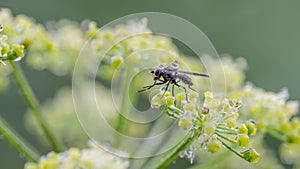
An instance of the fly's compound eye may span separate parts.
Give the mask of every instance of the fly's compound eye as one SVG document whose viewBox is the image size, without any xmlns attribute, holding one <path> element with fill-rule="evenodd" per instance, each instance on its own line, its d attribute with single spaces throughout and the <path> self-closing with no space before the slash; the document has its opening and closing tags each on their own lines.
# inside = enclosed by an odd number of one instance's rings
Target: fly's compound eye
<svg viewBox="0 0 300 169">
<path fill-rule="evenodd" d="M 160 74 L 160 69 L 156 69 L 154 72 L 154 74 L 155 76 L 159 76 Z"/>
</svg>

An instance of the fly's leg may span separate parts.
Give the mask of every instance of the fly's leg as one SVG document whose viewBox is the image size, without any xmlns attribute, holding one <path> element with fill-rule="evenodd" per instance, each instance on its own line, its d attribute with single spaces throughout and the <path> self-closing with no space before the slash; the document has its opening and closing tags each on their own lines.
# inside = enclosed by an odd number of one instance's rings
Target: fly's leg
<svg viewBox="0 0 300 169">
<path fill-rule="evenodd" d="M 180 88 L 183 88 L 185 92 L 186 98 L 187 103 L 189 103 L 188 98 L 187 91 L 185 87 L 181 86 L 175 81 L 174 84 L 175 85 Z"/>
<path fill-rule="evenodd" d="M 195 92 L 199 94 L 199 92 L 191 87 L 192 86 L 188 86 L 189 88 L 190 89 Z"/>
<path fill-rule="evenodd" d="M 174 98 L 174 84 L 172 84 L 172 95 Z"/>
<path fill-rule="evenodd" d="M 167 84 L 163 94 L 161 97 L 163 97 L 166 92 L 168 89 L 169 85 L 171 81 L 170 80 Z"/>
<path fill-rule="evenodd" d="M 138 91 L 138 92 L 142 92 L 150 89 L 155 86 L 160 85 L 167 83 L 167 81 L 158 82 L 157 84 L 157 81 L 153 81 L 155 82 L 151 85 L 142 87 L 145 89 L 143 89 Z"/>
</svg>

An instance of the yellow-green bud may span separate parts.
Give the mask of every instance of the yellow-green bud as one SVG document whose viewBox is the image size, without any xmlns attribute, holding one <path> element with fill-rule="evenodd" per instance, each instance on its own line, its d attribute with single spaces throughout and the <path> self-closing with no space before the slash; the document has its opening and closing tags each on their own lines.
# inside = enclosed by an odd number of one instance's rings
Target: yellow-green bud
<svg viewBox="0 0 300 169">
<path fill-rule="evenodd" d="M 300 127 L 300 119 L 298 117 L 294 117 L 291 121 L 292 129 L 299 129 Z"/>
<path fill-rule="evenodd" d="M 236 118 L 231 117 L 227 119 L 226 120 L 227 125 L 231 128 L 235 128 L 236 126 Z"/>
<path fill-rule="evenodd" d="M 69 155 L 71 159 L 76 160 L 80 157 L 80 150 L 76 148 L 71 148 L 68 152 Z"/>
<path fill-rule="evenodd" d="M 188 103 L 184 105 L 183 108 L 185 111 L 191 111 L 195 110 L 196 107 L 194 103 Z"/>
<path fill-rule="evenodd" d="M 184 92 L 182 92 L 177 94 L 176 95 L 176 100 L 182 102 L 186 100 L 186 96 Z"/>
<path fill-rule="evenodd" d="M 287 142 L 290 143 L 295 144 L 299 144 L 300 142 L 300 134 L 298 133 L 294 133 L 296 132 L 289 134 L 287 136 Z"/>
<path fill-rule="evenodd" d="M 239 134 L 248 134 L 248 129 L 245 124 L 243 124 L 239 126 L 238 131 Z"/>
<path fill-rule="evenodd" d="M 169 91 L 166 91 L 164 90 L 160 92 L 161 97 L 163 95 L 165 96 L 163 97 L 167 97 L 171 96 L 171 93 Z"/>
<path fill-rule="evenodd" d="M 257 129 L 255 124 L 256 123 L 252 121 L 248 121 L 245 123 L 248 130 L 248 135 L 252 136 L 256 134 Z"/>
<path fill-rule="evenodd" d="M 103 33 L 103 37 L 104 39 L 113 41 L 117 38 L 116 37 L 113 33 L 112 31 L 108 30 L 104 31 L 106 32 L 101 32 L 100 30 L 100 33 Z"/>
<path fill-rule="evenodd" d="M 166 96 L 168 97 L 165 97 L 166 104 L 168 107 L 174 104 L 174 97 L 170 96 Z"/>
<path fill-rule="evenodd" d="M 211 139 L 207 146 L 208 151 L 212 153 L 215 153 L 219 151 L 222 146 L 222 144 L 219 140 L 215 139 Z"/>
<path fill-rule="evenodd" d="M 214 134 L 216 129 L 216 127 L 214 123 L 207 123 L 204 128 L 205 133 L 209 135 Z"/>
<path fill-rule="evenodd" d="M 8 53 L 10 49 L 8 44 L 6 43 L 1 43 L 1 54 L 4 55 Z"/>
<path fill-rule="evenodd" d="M 258 162 L 260 158 L 260 154 L 256 152 L 256 150 L 252 148 L 248 149 L 246 151 L 242 152 L 243 158 L 247 161 L 252 163 L 256 163 Z"/>
<path fill-rule="evenodd" d="M 114 69 L 115 69 L 119 68 L 124 61 L 123 57 L 121 56 L 113 56 L 111 59 L 111 64 Z"/>
<path fill-rule="evenodd" d="M 13 44 L 11 47 L 13 51 L 18 55 L 16 56 L 23 58 L 25 54 L 24 53 L 24 45 Z"/>
<path fill-rule="evenodd" d="M 249 140 L 249 139 L 248 135 L 244 134 L 241 134 L 237 136 L 237 142 L 239 146 L 244 147 L 244 148 L 248 146 Z"/>
<path fill-rule="evenodd" d="M 289 121 L 285 120 L 281 122 L 280 125 L 280 129 L 284 132 L 289 132 L 287 131 L 291 130 L 291 123 L 290 125 Z"/>
<path fill-rule="evenodd" d="M 186 117 L 184 117 L 180 119 L 178 123 L 178 125 L 180 128 L 187 129 L 191 127 L 191 123 L 189 119 Z"/>
<path fill-rule="evenodd" d="M 196 100 L 198 97 L 198 93 L 194 92 L 190 92 L 188 95 L 189 99 L 192 100 Z"/>
<path fill-rule="evenodd" d="M 163 105 L 165 104 L 165 99 L 160 97 L 160 96 L 157 95 L 153 97 L 151 101 L 151 107 L 154 108 L 158 108 Z"/>
<path fill-rule="evenodd" d="M 261 107 L 257 105 L 250 107 L 249 111 L 251 115 L 252 114 L 256 114 L 260 112 L 261 111 Z"/>
<path fill-rule="evenodd" d="M 207 91 L 204 93 L 204 97 L 207 99 L 212 99 L 213 98 L 213 94 L 211 92 Z"/>
</svg>

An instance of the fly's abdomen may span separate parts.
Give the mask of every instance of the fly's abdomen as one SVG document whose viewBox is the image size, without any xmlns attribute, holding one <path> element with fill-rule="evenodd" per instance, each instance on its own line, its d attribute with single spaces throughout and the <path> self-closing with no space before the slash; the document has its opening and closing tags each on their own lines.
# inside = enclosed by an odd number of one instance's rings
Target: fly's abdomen
<svg viewBox="0 0 300 169">
<path fill-rule="evenodd" d="M 187 86 L 192 86 L 193 84 L 192 79 L 188 76 L 184 74 L 177 74 L 177 76 L 176 74 L 177 78 L 185 84 L 189 85 Z"/>
</svg>

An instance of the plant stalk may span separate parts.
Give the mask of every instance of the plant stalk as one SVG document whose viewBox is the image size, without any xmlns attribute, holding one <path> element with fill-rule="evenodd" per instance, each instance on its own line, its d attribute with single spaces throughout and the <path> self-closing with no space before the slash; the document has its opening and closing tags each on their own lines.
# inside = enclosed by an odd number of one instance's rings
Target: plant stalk
<svg viewBox="0 0 300 169">
<path fill-rule="evenodd" d="M 171 163 L 178 157 L 180 152 L 186 149 L 192 144 L 196 137 L 197 139 L 201 133 L 194 130 L 194 133 L 191 132 L 193 131 L 189 131 L 189 132 L 184 138 L 184 139 L 165 155 L 165 157 L 162 157 L 162 158 L 158 164 L 154 167 L 152 168 L 158 169 L 162 169 L 167 168 L 167 166 Z"/>
<path fill-rule="evenodd" d="M 9 144 L 11 145 L 20 153 L 29 161 L 36 162 L 38 161 L 38 157 L 37 153 L 36 153 L 26 145 L 24 141 L 19 137 L 11 129 L 2 118 L 1 116 L 0 119 L 0 133 Z"/>
<path fill-rule="evenodd" d="M 43 116 L 38 102 L 25 77 L 20 66 L 16 63 L 12 61 L 10 61 L 10 65 L 11 64 L 13 69 L 12 73 L 15 80 L 26 102 L 32 111 L 33 114 L 38 123 L 41 127 L 43 132 L 55 151 L 58 152 L 62 151 L 62 147 L 51 130 L 49 126 Z"/>
</svg>

